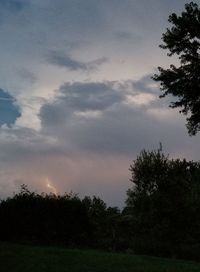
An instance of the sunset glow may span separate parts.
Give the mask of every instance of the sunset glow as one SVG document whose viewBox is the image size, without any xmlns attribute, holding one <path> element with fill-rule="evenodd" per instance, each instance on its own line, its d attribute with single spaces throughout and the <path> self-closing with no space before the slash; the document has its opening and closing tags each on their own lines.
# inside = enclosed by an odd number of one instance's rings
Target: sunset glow
<svg viewBox="0 0 200 272">
<path fill-rule="evenodd" d="M 52 184 L 49 180 L 49 178 L 46 178 L 46 186 L 53 194 L 57 196 L 57 190 Z"/>
</svg>

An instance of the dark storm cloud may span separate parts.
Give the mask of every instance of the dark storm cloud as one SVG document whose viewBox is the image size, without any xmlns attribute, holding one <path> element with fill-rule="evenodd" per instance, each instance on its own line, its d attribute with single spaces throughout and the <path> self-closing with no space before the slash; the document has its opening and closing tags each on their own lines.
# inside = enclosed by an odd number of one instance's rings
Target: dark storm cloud
<svg viewBox="0 0 200 272">
<path fill-rule="evenodd" d="M 159 91 L 155 97 L 155 87 L 150 87 L 148 77 L 145 77 L 139 81 L 119 83 L 115 82 L 94 83 L 76 83 L 63 85 L 59 90 L 60 94 L 54 102 L 44 105 L 41 110 L 40 115 L 42 126 L 42 133 L 52 135 L 58 138 L 64 147 L 66 143 L 74 150 L 85 150 L 96 153 L 125 154 L 129 156 L 145 147 L 151 149 L 158 146 L 159 142 L 163 142 L 167 149 L 174 154 L 179 152 L 183 146 L 187 149 L 187 145 L 191 143 L 184 124 L 185 120 L 176 112 L 167 108 L 165 101 L 158 99 Z M 195 143 L 200 138 L 196 137 L 193 141 Z"/>
<path fill-rule="evenodd" d="M 8 93 L 1 89 L 0 90 L 0 125 L 6 124 L 6 125 L 10 126 L 10 125 L 15 123 L 16 119 L 21 116 L 19 109 L 16 105 L 15 102 L 16 102 L 14 98 Z"/>
<path fill-rule="evenodd" d="M 40 117 L 43 125 L 45 126 L 48 124 L 57 123 L 57 124 L 70 121 L 68 118 L 75 112 L 99 111 L 103 111 L 117 103 L 121 102 L 123 99 L 123 95 L 113 89 L 113 83 L 106 82 L 98 83 L 93 82 L 87 83 L 76 82 L 72 84 L 67 83 L 60 87 L 59 91 L 59 95 L 56 99 L 55 103 L 51 104 L 52 103 L 43 105 L 40 113 Z"/>
<path fill-rule="evenodd" d="M 85 71 L 90 71 L 95 70 L 97 69 L 99 65 L 104 64 L 102 63 L 107 62 L 107 58 L 103 57 L 90 62 L 82 62 L 74 59 L 68 55 L 61 52 L 58 52 L 54 51 L 49 53 L 47 59 L 50 64 L 52 64 L 69 69 L 69 70 L 74 71 L 80 70 Z"/>
<path fill-rule="evenodd" d="M 84 111 L 91 110 L 104 110 L 118 102 L 119 102 L 123 99 L 123 95 L 121 93 L 114 90 L 112 82 L 92 82 L 86 83 L 76 82 L 72 84 L 66 84 L 60 87 L 60 90 L 61 94 L 60 99 L 65 102 L 66 105 L 74 110 Z"/>
</svg>

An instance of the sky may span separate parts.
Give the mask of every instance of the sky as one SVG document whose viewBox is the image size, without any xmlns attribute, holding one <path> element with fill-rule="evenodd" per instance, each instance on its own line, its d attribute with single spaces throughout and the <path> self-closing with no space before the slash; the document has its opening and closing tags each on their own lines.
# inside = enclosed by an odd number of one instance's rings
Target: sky
<svg viewBox="0 0 200 272">
<path fill-rule="evenodd" d="M 164 152 L 174 158 L 178 157 L 193 160 L 199 160 L 200 148 L 200 136 L 190 137 L 185 126 L 186 117 L 179 114 L 178 110 L 169 108 L 169 103 L 173 98 L 160 99 L 159 85 L 151 79 L 158 66 L 168 67 L 173 60 L 167 57 L 167 52 L 159 48 L 162 34 L 169 25 L 168 16 L 173 12 L 180 13 L 187 1 L 179 0 L 170 1 L 166 0 L 55 0 L 0 0 L 0 136 L 0 198 L 6 197 L 19 190 L 21 184 L 27 184 L 30 189 L 39 192 L 51 192 L 54 186 L 59 193 L 74 191 L 81 197 L 88 195 L 98 195 L 109 205 L 123 207 L 127 189 L 131 187 L 129 167 L 142 149 L 157 149 L 161 141 Z"/>
</svg>

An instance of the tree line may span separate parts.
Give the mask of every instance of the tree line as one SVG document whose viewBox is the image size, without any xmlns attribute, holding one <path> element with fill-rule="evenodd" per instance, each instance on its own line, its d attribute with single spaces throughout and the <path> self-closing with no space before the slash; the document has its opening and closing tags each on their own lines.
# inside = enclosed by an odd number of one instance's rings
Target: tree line
<svg viewBox="0 0 200 272">
<path fill-rule="evenodd" d="M 121 210 L 116 207 L 108 207 L 104 201 L 97 197 L 85 197 L 81 199 L 74 193 L 61 195 L 38 193 L 29 191 L 27 187 L 23 185 L 20 192 L 9 198 L 0 202 L 0 240 L 19 243 L 28 243 L 42 245 L 52 245 L 73 247 L 96 248 L 118 251 L 126 251 L 138 254 L 147 254 L 160 256 L 186 258 L 200 260 L 200 162 L 175 159 L 171 159 L 159 149 L 152 151 L 142 151 L 130 166 L 131 180 L 133 186 L 127 192 L 126 206 Z"/>
</svg>

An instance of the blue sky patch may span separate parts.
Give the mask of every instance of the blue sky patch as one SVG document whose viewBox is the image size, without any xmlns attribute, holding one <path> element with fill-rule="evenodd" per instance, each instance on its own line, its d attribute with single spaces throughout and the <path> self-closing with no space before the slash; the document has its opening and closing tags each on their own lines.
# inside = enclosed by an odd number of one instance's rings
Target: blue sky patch
<svg viewBox="0 0 200 272">
<path fill-rule="evenodd" d="M 15 104 L 15 99 L 8 93 L 1 89 L 0 90 L 0 125 L 6 124 L 6 125 L 10 126 L 10 125 L 15 123 L 16 119 L 21 116 L 21 114 L 18 107 Z"/>
</svg>

